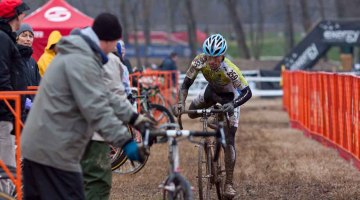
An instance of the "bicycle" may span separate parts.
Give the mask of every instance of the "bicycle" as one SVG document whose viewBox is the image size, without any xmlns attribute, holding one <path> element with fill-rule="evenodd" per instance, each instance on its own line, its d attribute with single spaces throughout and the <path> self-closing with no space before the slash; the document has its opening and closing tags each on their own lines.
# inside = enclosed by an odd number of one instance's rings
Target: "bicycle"
<svg viewBox="0 0 360 200">
<path fill-rule="evenodd" d="M 132 99 L 140 99 L 140 113 L 144 114 L 148 114 L 156 120 L 158 124 L 168 123 L 172 123 L 176 122 L 169 110 L 167 110 L 164 106 L 156 104 L 151 103 L 147 92 L 143 92 L 143 94 L 139 96 L 134 95 Z M 122 148 L 117 148 L 110 146 L 111 150 L 110 154 L 112 163 L 112 170 L 117 173 L 122 174 L 134 174 L 141 170 L 145 165 L 147 161 L 148 155 L 143 163 L 141 163 L 136 161 L 132 161 L 128 159 L 121 149 Z M 142 143 L 142 137 L 140 132 L 133 128 L 129 126 L 128 128 L 129 132 L 136 141 L 138 143 Z"/>
<path fill-rule="evenodd" d="M 178 199 L 188 200 L 193 199 L 192 191 L 191 186 L 187 179 L 180 174 L 180 170 L 178 142 L 177 138 L 182 137 L 186 137 L 190 142 L 199 143 L 191 138 L 194 137 L 215 137 L 222 142 L 221 143 L 225 145 L 225 136 L 221 126 L 217 131 L 210 132 L 182 130 L 175 130 L 179 126 L 176 124 L 165 124 L 159 127 L 161 129 L 155 131 L 147 129 L 144 136 L 144 144 L 143 142 L 145 148 L 149 147 L 149 141 L 151 137 L 157 137 L 159 136 L 168 138 L 169 149 L 168 154 L 169 168 L 169 172 L 167 177 L 160 187 L 163 191 L 163 199 L 169 199 L 173 200 Z"/>
<path fill-rule="evenodd" d="M 210 199 L 213 186 L 215 186 L 216 192 L 218 199 L 224 199 L 223 195 L 224 191 L 225 179 L 224 146 L 217 142 L 216 140 L 208 138 L 203 138 L 200 145 L 198 147 L 198 177 L 197 175 L 198 182 L 199 200 Z M 220 126 L 224 128 L 225 132 L 227 132 L 229 125 L 229 121 L 227 116 L 225 112 L 221 109 L 214 109 L 219 107 L 215 105 L 215 108 L 194 110 L 189 110 L 181 112 L 178 117 L 178 122 L 181 130 L 182 128 L 181 114 L 200 114 L 201 116 L 200 120 L 203 124 L 203 131 L 208 133 L 208 127 L 213 129 Z M 208 119 L 211 117 L 214 117 L 216 124 L 215 126 L 208 123 Z M 224 121 L 226 121 L 226 125 L 224 126 Z"/>
</svg>

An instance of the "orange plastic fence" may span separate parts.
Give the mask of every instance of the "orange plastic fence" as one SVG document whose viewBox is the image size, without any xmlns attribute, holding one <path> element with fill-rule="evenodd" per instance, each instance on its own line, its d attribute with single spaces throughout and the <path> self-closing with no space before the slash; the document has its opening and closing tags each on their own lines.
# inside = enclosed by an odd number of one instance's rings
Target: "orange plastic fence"
<svg viewBox="0 0 360 200">
<path fill-rule="evenodd" d="M 133 85 L 133 87 L 137 87 L 138 89 L 139 94 L 140 94 L 141 86 L 145 87 L 152 86 L 158 86 L 160 90 L 160 92 L 165 99 L 166 100 L 166 104 L 173 104 L 177 100 L 178 86 L 178 71 L 175 70 L 171 71 L 148 70 L 141 73 L 139 72 L 134 73 L 130 75 L 130 82 L 137 85 Z M 153 100 L 156 102 L 156 99 Z"/>
<path fill-rule="evenodd" d="M 291 71 L 282 71 L 283 83 L 283 105 L 289 115 L 292 126 L 304 130 L 305 134 L 308 135 L 325 144 L 337 148 L 341 156 L 348 160 L 352 159 L 355 165 L 360 169 L 360 101 L 360 77 L 349 75 L 342 75 L 333 73 L 317 72 Z"/>
<path fill-rule="evenodd" d="M 9 91 L 3 92 L 4 91 L 0 92 L 0 101 L 4 101 L 5 103 L 11 111 L 15 118 L 14 131 L 15 129 L 15 144 L 17 145 L 16 152 L 16 179 L 14 176 L 9 170 L 7 166 L 4 164 L 2 160 L 0 160 L 0 166 L 5 172 L 13 183 L 14 183 L 16 187 L 16 191 L 18 199 L 22 199 L 22 185 L 21 162 L 21 151 L 20 138 L 21 126 L 22 128 L 23 124 L 21 121 L 21 95 L 25 95 L 26 94 L 31 95 L 36 93 L 36 91 Z M 10 102 L 10 101 L 14 102 L 12 106 Z"/>
</svg>

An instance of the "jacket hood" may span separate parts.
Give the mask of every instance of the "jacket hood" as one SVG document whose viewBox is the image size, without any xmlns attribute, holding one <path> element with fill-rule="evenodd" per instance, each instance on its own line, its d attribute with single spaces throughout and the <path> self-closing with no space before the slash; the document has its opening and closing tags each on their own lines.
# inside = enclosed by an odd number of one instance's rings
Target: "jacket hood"
<svg viewBox="0 0 360 200">
<path fill-rule="evenodd" d="M 57 45 L 58 48 L 58 52 L 62 54 L 69 54 L 78 53 L 82 54 L 93 55 L 93 52 L 90 47 L 86 42 L 80 35 L 71 35 L 62 38 Z"/>
<path fill-rule="evenodd" d="M 45 50 L 50 50 L 50 47 L 54 44 L 58 43 L 59 41 L 62 37 L 61 33 L 58 31 L 52 31 L 49 36 L 47 46 L 46 45 Z"/>
</svg>

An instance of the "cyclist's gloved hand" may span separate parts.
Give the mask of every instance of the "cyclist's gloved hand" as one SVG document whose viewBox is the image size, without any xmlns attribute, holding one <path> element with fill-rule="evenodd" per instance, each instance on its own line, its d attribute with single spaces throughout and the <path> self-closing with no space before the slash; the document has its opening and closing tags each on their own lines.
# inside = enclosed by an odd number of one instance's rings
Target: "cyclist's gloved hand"
<svg viewBox="0 0 360 200">
<path fill-rule="evenodd" d="M 135 161 L 141 162 L 142 163 L 144 162 L 147 155 L 148 155 L 148 151 L 142 146 L 139 145 L 134 141 L 133 140 L 127 143 L 127 144 L 123 146 L 123 150 L 124 152 L 130 160 Z"/>
<path fill-rule="evenodd" d="M 142 133 L 148 128 L 148 129 L 152 129 L 153 127 L 157 125 L 157 123 L 155 119 L 150 116 L 147 116 L 140 114 L 139 115 L 135 121 L 134 123 L 134 127 Z"/>
<path fill-rule="evenodd" d="M 179 102 L 176 106 L 175 104 L 173 111 L 175 116 L 178 116 L 181 112 L 185 110 L 185 102 Z"/>
<path fill-rule="evenodd" d="M 234 110 L 234 103 L 232 101 L 223 105 L 223 110 L 228 113 L 229 113 L 230 116 L 233 112 Z"/>
</svg>

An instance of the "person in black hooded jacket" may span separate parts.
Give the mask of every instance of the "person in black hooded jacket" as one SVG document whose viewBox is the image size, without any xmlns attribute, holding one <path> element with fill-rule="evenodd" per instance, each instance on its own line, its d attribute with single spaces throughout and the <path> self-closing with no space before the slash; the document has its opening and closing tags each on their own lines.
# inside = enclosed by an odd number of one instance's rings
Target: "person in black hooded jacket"
<svg viewBox="0 0 360 200">
<path fill-rule="evenodd" d="M 33 53 L 32 45 L 34 40 L 34 35 L 33 30 L 31 26 L 27 24 L 21 24 L 20 29 L 16 31 L 17 36 L 16 39 L 17 43 L 17 47 L 22 57 L 22 61 L 25 68 L 24 69 L 27 85 L 28 86 L 38 86 L 41 78 L 39 71 L 38 66 L 35 60 L 31 57 Z M 34 95 L 28 95 L 26 96 L 25 107 L 25 111 L 29 111 L 31 107 L 33 101 Z"/>
<path fill-rule="evenodd" d="M 24 67 L 21 61 L 21 57 L 16 45 L 16 34 L 13 32 L 19 29 L 21 23 L 25 16 L 25 11 L 29 9 L 28 5 L 22 2 L 22 0 L 2 0 L 0 3 L 0 72 L 0 91 L 5 91 L 26 90 L 26 78 L 24 78 Z M 0 101 L 0 158 L 6 165 L 15 166 L 15 153 L 14 142 L 10 136 L 10 133 L 14 127 L 13 124 L 14 117 L 10 110 L 3 101 Z M 22 109 L 25 102 L 22 98 Z M 12 105 L 14 105 L 12 101 Z"/>
</svg>

